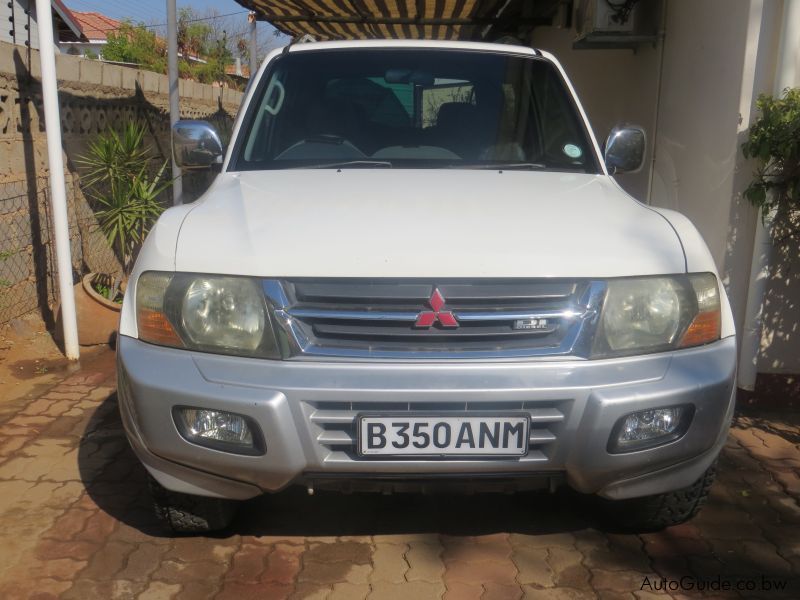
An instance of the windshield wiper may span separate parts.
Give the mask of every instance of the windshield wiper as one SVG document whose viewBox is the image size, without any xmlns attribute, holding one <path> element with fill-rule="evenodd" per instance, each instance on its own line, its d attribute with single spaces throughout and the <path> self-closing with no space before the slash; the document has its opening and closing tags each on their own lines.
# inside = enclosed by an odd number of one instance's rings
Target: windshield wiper
<svg viewBox="0 0 800 600">
<path fill-rule="evenodd" d="M 545 164 L 541 163 L 521 162 L 515 163 L 491 163 L 469 164 L 454 164 L 449 166 L 449 168 L 460 169 L 502 170 L 539 170 L 548 168 Z"/>
<path fill-rule="evenodd" d="M 293 168 L 304 169 L 319 169 L 360 167 L 367 168 L 393 168 L 393 164 L 389 161 L 371 160 L 353 160 L 337 162 L 326 163 L 306 165 L 295 167 Z"/>
</svg>

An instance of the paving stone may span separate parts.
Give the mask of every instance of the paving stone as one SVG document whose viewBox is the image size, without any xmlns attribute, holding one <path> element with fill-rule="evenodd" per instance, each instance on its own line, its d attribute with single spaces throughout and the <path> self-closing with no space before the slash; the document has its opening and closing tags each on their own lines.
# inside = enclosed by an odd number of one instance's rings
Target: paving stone
<svg viewBox="0 0 800 600">
<path fill-rule="evenodd" d="M 180 583 L 184 581 L 191 581 L 214 580 L 219 579 L 225 570 L 225 565 L 219 563 L 206 561 L 187 563 L 174 560 L 164 560 L 153 574 L 152 578 L 156 580 L 160 580 L 170 583 Z"/>
<path fill-rule="evenodd" d="M 489 582 L 484 585 L 485 592 L 481 600 L 518 600 L 523 597 L 523 592 L 520 586 L 516 584 L 502 584 Z"/>
<path fill-rule="evenodd" d="M 348 562 L 358 564 L 365 564 L 370 562 L 371 547 L 367 544 L 354 542 L 339 542 L 331 544 L 321 544 L 316 546 L 305 553 L 305 559 L 310 561 L 323 562 Z"/>
<path fill-rule="evenodd" d="M 350 565 L 345 562 L 341 562 L 323 563 L 304 560 L 303 567 L 298 576 L 298 581 L 303 582 L 310 582 L 322 584 L 331 584 L 347 581 L 347 575 L 350 569 Z"/>
<path fill-rule="evenodd" d="M 29 404 L 25 409 L 20 412 L 21 415 L 40 415 L 46 411 L 54 402 L 44 399 L 37 399 Z"/>
<path fill-rule="evenodd" d="M 261 579 L 262 582 L 271 582 L 287 584 L 291 583 L 296 579 L 301 567 L 301 562 L 302 548 L 286 544 L 277 544 L 266 559 L 266 568 L 262 574 Z"/>
<path fill-rule="evenodd" d="M 126 559 L 134 551 L 134 546 L 123 542 L 109 542 L 102 547 L 102 550 L 96 553 L 91 557 L 88 567 L 81 573 L 81 577 L 83 577 L 97 581 L 112 580 L 117 579 L 117 574 L 123 569 Z"/>
<path fill-rule="evenodd" d="M 293 592 L 289 595 L 290 600 L 326 600 L 332 592 L 332 586 L 310 583 L 299 583 L 294 586 Z"/>
<path fill-rule="evenodd" d="M 756 572 L 787 579 L 800 578 L 800 449 L 782 436 L 800 435 L 800 427 L 777 421 L 762 429 L 762 419 L 746 421 L 750 427 L 733 433 L 722 454 L 718 480 L 702 513 L 692 522 L 641 536 L 599 532 L 582 525 L 580 519 L 566 518 L 577 505 L 552 514 L 545 531 L 540 521 L 528 522 L 512 514 L 491 517 L 497 533 L 476 536 L 473 531 L 486 529 L 443 513 L 440 532 L 423 519 L 418 531 L 406 532 L 385 522 L 378 529 L 395 533 L 372 535 L 347 510 L 348 503 L 332 495 L 330 517 L 343 516 L 339 525 L 315 535 L 313 520 L 303 526 L 308 535 L 282 534 L 259 535 L 260 520 L 249 533 L 202 537 L 169 538 L 150 510 L 143 470 L 126 442 L 113 396 L 114 363 L 111 352 L 102 363 L 69 376 L 70 385 L 49 383 L 38 396 L 13 406 L 0 404 L 0 515 L 4 525 L 0 543 L 0 599 L 10 598 L 170 598 L 200 600 L 207 598 L 388 599 L 444 598 L 454 600 L 506 598 L 641 598 L 668 597 L 640 588 L 645 577 L 679 579 L 682 575 L 734 577 Z M 462 501 L 514 511 L 504 500 L 493 497 Z M 368 518 L 396 516 L 378 496 Z"/>
<path fill-rule="evenodd" d="M 487 560 L 483 562 L 448 562 L 444 577 L 446 581 L 456 581 L 475 584 L 484 584 L 491 582 L 508 584 L 516 582 L 517 572 L 517 567 L 510 561 Z"/>
<path fill-rule="evenodd" d="M 65 600 L 107 600 L 114 597 L 114 581 L 94 581 L 86 579 L 80 579 L 75 582 L 73 586 L 63 593 L 62 598 Z"/>
<path fill-rule="evenodd" d="M 404 545 L 377 543 L 372 556 L 373 571 L 370 576 L 370 581 L 373 583 L 381 582 L 400 583 L 405 581 L 405 573 L 410 568 L 404 557 L 408 547 Z"/>
<path fill-rule="evenodd" d="M 593 591 L 588 592 L 584 590 L 565 587 L 561 587 L 549 589 L 541 589 L 526 585 L 522 587 L 523 595 L 524 600 L 588 600 L 597 598 L 598 594 Z"/>
<path fill-rule="evenodd" d="M 554 575 L 553 570 L 547 561 L 548 553 L 547 549 L 534 547 L 530 548 L 517 547 L 512 555 L 512 559 L 519 573 L 516 578 L 521 584 L 531 584 L 538 587 L 552 587 L 554 584 Z"/>
<path fill-rule="evenodd" d="M 553 572 L 553 579 L 556 586 L 580 589 L 585 589 L 589 588 L 590 572 L 582 563 L 583 555 L 574 548 L 560 547 L 553 547 L 548 550 L 548 556 L 547 561 Z"/>
<path fill-rule="evenodd" d="M 66 558 L 70 558 L 78 560 L 84 560 L 90 558 L 93 554 L 99 550 L 100 546 L 96 544 L 83 541 L 70 541 L 44 540 L 39 543 L 36 553 L 36 557 L 42 560 Z"/>
<path fill-rule="evenodd" d="M 400 584 L 396 584 L 387 582 L 378 582 L 371 585 L 372 591 L 367 597 L 371 600 L 408 600 L 413 598 L 415 600 L 439 600 L 445 591 L 445 586 L 440 583 L 431 583 L 430 582 L 408 582 Z"/>
<path fill-rule="evenodd" d="M 232 559 L 232 566 L 225 575 L 226 579 L 248 582 L 258 582 L 263 574 L 266 555 L 270 552 L 270 549 L 266 549 L 260 546 L 244 545 L 235 553 Z M 174 549 L 169 555 L 175 554 Z"/>
<path fill-rule="evenodd" d="M 219 591 L 219 587 L 215 582 L 203 581 L 190 581 L 182 583 L 179 593 L 175 596 L 175 600 L 210 600 L 216 597 Z"/>
<path fill-rule="evenodd" d="M 140 581 L 144 581 L 148 580 L 150 576 L 159 566 L 165 552 L 166 548 L 162 545 L 146 543 L 138 546 L 129 554 L 124 568 L 119 574 L 119 578 Z"/>
<path fill-rule="evenodd" d="M 117 520 L 111 515 L 103 511 L 95 511 L 87 521 L 86 525 L 83 530 L 75 538 L 79 540 L 101 544 L 109 538 L 117 525 Z"/>
<path fill-rule="evenodd" d="M 604 590 L 625 593 L 631 593 L 636 590 L 640 590 L 646 573 L 641 573 L 629 571 L 611 571 L 599 569 L 592 569 L 592 577 L 591 584 L 597 591 Z"/>
<path fill-rule="evenodd" d="M 17 436 L 9 437 L 0 441 L 0 456 L 7 456 L 23 448 L 28 441 L 25 437 Z"/>
<path fill-rule="evenodd" d="M 520 534 L 510 534 L 509 540 L 512 546 L 535 547 L 541 548 L 564 547 L 574 547 L 576 540 L 575 536 L 570 533 L 558 533 L 556 534 L 524 535 Z"/>
<path fill-rule="evenodd" d="M 220 593 L 215 597 L 219 600 L 282 600 L 288 598 L 292 592 L 292 587 L 287 585 L 271 583 L 245 583 L 229 581 L 224 584 Z"/>
<path fill-rule="evenodd" d="M 344 582 L 335 584 L 331 593 L 327 597 L 328 600 L 355 600 L 367 598 L 370 592 L 370 586 L 364 583 L 358 584 Z"/>
<path fill-rule="evenodd" d="M 176 597 L 181 592 L 181 586 L 177 584 L 169 584 L 158 581 L 152 581 L 148 586 L 137 598 L 137 600 L 170 600 Z"/>
<path fill-rule="evenodd" d="M 345 576 L 346 582 L 359 585 L 368 583 L 372 569 L 371 565 L 366 564 L 364 565 L 351 565 Z"/>
<path fill-rule="evenodd" d="M 89 518 L 93 514 L 89 511 L 80 509 L 68 509 L 43 536 L 49 538 L 60 540 L 69 540 L 84 529 Z"/>
<path fill-rule="evenodd" d="M 409 550 L 405 553 L 405 558 L 411 568 L 408 571 L 405 575 L 408 581 L 422 581 L 435 582 L 440 581 L 444 572 L 445 568 L 440 556 L 443 550 L 439 544 L 431 544 L 425 543 L 413 542 L 409 544 Z"/>
<path fill-rule="evenodd" d="M 452 581 L 447 583 L 447 589 L 443 597 L 443 600 L 480 600 L 484 592 L 484 587 L 479 584 L 468 584 L 461 582 Z"/>
</svg>

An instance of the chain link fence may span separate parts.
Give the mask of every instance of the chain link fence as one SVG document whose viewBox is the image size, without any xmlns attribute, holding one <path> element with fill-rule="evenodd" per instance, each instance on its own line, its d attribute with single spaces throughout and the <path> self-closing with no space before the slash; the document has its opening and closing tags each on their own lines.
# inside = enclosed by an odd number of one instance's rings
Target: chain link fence
<svg viewBox="0 0 800 600">
<path fill-rule="evenodd" d="M 57 303 L 56 261 L 52 217 L 49 200 L 49 180 L 45 175 L 22 180 L 0 183 L 0 324 L 39 308 L 45 312 Z M 81 275 L 90 271 L 120 273 L 120 265 L 107 243 L 89 206 L 78 190 L 75 178 L 67 174 L 68 217 L 74 281 L 78 281 Z"/>
</svg>

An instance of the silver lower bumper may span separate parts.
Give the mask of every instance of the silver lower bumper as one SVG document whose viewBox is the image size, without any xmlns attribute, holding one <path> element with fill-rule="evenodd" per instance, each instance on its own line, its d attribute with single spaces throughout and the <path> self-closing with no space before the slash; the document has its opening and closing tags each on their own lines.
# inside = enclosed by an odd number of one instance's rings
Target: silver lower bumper
<svg viewBox="0 0 800 600">
<path fill-rule="evenodd" d="M 188 493 L 244 499 L 294 483 L 308 483 L 316 479 L 378 479 L 411 480 L 458 476 L 476 481 L 493 479 L 564 478 L 576 490 L 616 498 L 636 497 L 678 489 L 694 482 L 716 457 L 726 437 L 734 402 L 736 341 L 731 337 L 701 348 L 637 357 L 598 361 L 573 360 L 512 362 L 284 362 L 219 356 L 157 347 L 122 335 L 118 347 L 119 397 L 123 421 L 133 448 L 152 475 L 167 488 Z M 356 455 L 348 425 L 361 410 L 521 410 L 532 414 L 530 450 L 524 458 L 480 460 L 363 460 Z M 250 416 L 262 430 L 268 451 L 262 456 L 243 456 L 200 447 L 181 438 L 170 414 L 175 405 L 227 410 Z M 629 412 L 677 404 L 693 404 L 696 412 L 687 433 L 678 440 L 656 448 L 625 454 L 609 454 L 606 449 L 610 433 L 617 420 Z"/>
</svg>

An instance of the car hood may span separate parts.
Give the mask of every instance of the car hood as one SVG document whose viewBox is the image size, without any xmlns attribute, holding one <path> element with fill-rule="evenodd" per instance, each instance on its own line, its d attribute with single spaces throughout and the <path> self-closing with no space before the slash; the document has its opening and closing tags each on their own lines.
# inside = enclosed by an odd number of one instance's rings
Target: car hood
<svg viewBox="0 0 800 600">
<path fill-rule="evenodd" d="M 685 272 L 685 259 L 678 236 L 664 217 L 631 198 L 606 176 L 551 172 L 458 170 L 323 169 L 223 173 L 183 221 L 176 250 L 176 270 L 183 271 L 281 277 L 604 277 Z"/>
</svg>

